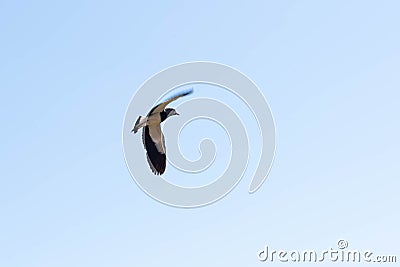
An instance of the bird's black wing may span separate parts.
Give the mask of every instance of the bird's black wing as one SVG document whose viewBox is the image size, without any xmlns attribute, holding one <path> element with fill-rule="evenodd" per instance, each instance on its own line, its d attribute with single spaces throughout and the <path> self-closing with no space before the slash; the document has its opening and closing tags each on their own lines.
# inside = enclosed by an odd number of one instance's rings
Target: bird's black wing
<svg viewBox="0 0 400 267">
<path fill-rule="evenodd" d="M 168 104 L 176 100 L 181 97 L 191 94 L 193 91 L 193 89 L 190 89 L 190 90 L 183 92 L 180 93 L 161 103 L 152 108 L 148 114 L 148 116 L 149 116 L 154 113 L 158 113 L 163 111 Z"/>
<path fill-rule="evenodd" d="M 147 154 L 147 160 L 153 173 L 157 175 L 163 174 L 165 172 L 166 164 L 166 157 L 165 150 L 164 137 L 161 131 L 154 127 L 160 127 L 160 125 L 155 126 L 149 126 L 153 128 L 150 129 L 148 125 L 143 128 L 143 136 L 142 134 L 143 141 Z M 152 136 L 150 136 L 153 135 L 153 139 Z"/>
</svg>

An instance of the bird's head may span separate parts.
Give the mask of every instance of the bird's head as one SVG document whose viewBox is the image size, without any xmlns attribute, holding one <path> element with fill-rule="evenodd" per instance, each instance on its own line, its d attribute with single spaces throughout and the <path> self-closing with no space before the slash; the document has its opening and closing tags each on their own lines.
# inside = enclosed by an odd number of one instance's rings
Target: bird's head
<svg viewBox="0 0 400 267">
<path fill-rule="evenodd" d="M 175 109 L 171 108 L 167 108 L 166 110 L 165 108 L 165 111 L 167 115 L 167 117 L 169 117 L 175 115 L 179 115 L 179 113 L 177 113 Z"/>
</svg>

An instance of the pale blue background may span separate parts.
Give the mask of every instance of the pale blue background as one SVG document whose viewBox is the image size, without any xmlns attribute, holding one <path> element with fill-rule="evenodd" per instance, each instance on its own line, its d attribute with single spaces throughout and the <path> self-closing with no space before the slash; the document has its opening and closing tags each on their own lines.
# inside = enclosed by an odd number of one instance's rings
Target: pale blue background
<svg viewBox="0 0 400 267">
<path fill-rule="evenodd" d="M 334 249 L 339 238 L 347 239 L 352 249 L 369 249 L 381 254 L 400 255 L 399 179 L 400 175 L 399 154 L 400 22 L 398 1 L 266 1 L 235 3 L 231 1 L 200 1 L 196 3 L 161 1 L 0 1 L 0 117 L 1 121 L 0 248 L 0 266 L 256 266 L 269 265 L 257 261 L 257 251 L 267 245 L 276 249 Z M 122 154 L 121 134 L 124 112 L 134 92 L 149 76 L 171 65 L 194 60 L 209 60 L 231 65 L 251 77 L 263 91 L 271 106 L 277 126 L 277 153 L 270 177 L 256 194 L 248 195 L 247 190 L 251 177 L 247 176 L 227 197 L 213 205 L 193 210 L 170 208 L 151 199 L 138 188 L 129 175 Z"/>
</svg>

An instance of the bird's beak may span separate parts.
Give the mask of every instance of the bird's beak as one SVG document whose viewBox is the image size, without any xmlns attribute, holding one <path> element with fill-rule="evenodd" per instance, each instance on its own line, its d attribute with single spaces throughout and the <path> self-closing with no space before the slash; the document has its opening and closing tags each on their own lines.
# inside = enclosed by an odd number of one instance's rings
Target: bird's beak
<svg viewBox="0 0 400 267">
<path fill-rule="evenodd" d="M 176 112 L 176 115 L 180 115 L 180 114 Z"/>
</svg>

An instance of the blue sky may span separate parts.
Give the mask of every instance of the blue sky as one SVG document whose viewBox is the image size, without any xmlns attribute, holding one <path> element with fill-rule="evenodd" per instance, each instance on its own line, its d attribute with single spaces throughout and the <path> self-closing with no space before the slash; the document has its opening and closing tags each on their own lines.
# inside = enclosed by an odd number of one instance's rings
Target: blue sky
<svg viewBox="0 0 400 267">
<path fill-rule="evenodd" d="M 335 247 L 337 239 L 346 238 L 351 249 L 369 249 L 381 254 L 400 254 L 399 203 L 399 106 L 400 68 L 399 3 L 395 1 L 257 1 L 237 3 L 230 1 L 173 2 L 97 1 L 0 1 L 0 105 L 2 126 L 0 204 L 0 266 L 259 266 L 257 251 L 268 245 L 280 249 L 323 249 Z M 121 134 L 125 110 L 137 88 L 153 74 L 169 66 L 193 60 L 209 60 L 229 65 L 240 70 L 257 83 L 269 102 L 276 122 L 277 144 L 276 157 L 269 177 L 258 192 L 249 196 L 247 192 L 251 171 L 229 195 L 213 205 L 193 210 L 171 208 L 155 201 L 142 192 L 131 179 L 123 158 Z M 183 138 L 182 147 L 191 142 Z M 225 138 L 217 132 L 216 139 Z"/>
</svg>

